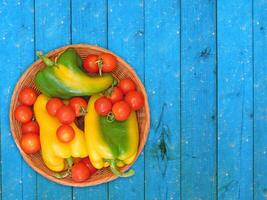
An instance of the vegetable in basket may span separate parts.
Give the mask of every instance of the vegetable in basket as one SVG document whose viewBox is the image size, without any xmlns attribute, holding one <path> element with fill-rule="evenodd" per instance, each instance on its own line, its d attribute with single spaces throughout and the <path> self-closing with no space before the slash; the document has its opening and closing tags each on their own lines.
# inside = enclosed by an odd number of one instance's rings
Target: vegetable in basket
<svg viewBox="0 0 267 200">
<path fill-rule="evenodd" d="M 61 125 L 59 121 L 56 117 L 52 116 L 48 113 L 46 109 L 46 105 L 49 99 L 49 98 L 41 93 L 38 97 L 34 105 L 34 109 L 35 117 L 40 127 L 40 132 L 41 152 L 43 160 L 46 166 L 53 171 L 57 171 L 57 172 L 61 171 L 65 169 L 65 159 L 72 157 L 80 157 L 82 158 L 88 156 L 84 135 L 83 131 L 82 131 L 73 123 L 70 124 L 72 128 L 73 128 L 75 132 L 75 136 L 73 140 L 68 143 L 64 143 L 59 141 L 56 134 L 57 130 Z"/>
<path fill-rule="evenodd" d="M 42 59 L 46 66 L 46 67 L 38 72 L 35 77 L 35 82 L 39 90 L 44 94 L 51 97 L 59 97 L 63 99 L 68 99 L 74 96 L 89 96 L 103 91 L 110 87 L 113 83 L 114 79 L 111 74 L 104 74 L 101 76 L 96 76 L 92 77 L 87 74 L 81 69 L 82 65 L 82 60 L 76 51 L 72 48 L 68 48 L 58 56 L 54 62 L 45 56 L 40 52 L 37 52 L 38 56 Z"/>
<path fill-rule="evenodd" d="M 136 113 L 133 111 L 127 120 L 123 121 L 111 121 L 107 120 L 107 116 L 100 116 L 96 111 L 94 105 L 96 100 L 102 96 L 98 95 L 95 95 L 90 98 L 87 109 L 87 113 L 85 116 L 85 135 L 89 157 L 93 166 L 98 169 L 105 167 L 110 166 L 111 171 L 118 176 L 130 176 L 134 174 L 134 170 L 130 170 L 124 173 L 119 170 L 118 167 L 122 167 L 133 162 L 137 154 L 139 141 L 138 125 L 137 120 Z"/>
</svg>

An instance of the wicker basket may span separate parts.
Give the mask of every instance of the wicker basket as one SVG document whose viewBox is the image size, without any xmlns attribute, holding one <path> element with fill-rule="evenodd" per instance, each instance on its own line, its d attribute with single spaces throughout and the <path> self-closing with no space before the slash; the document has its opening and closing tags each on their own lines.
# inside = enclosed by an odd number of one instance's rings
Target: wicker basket
<svg viewBox="0 0 267 200">
<path fill-rule="evenodd" d="M 14 111 L 18 104 L 18 94 L 20 90 L 26 86 L 29 86 L 37 89 L 34 83 L 34 79 L 35 75 L 38 71 L 44 67 L 43 62 L 39 59 L 30 66 L 24 73 L 20 78 L 14 90 L 13 95 L 11 100 L 10 111 L 10 123 L 12 134 L 16 144 L 19 149 L 21 154 L 26 162 L 36 171 L 48 179 L 57 183 L 64 185 L 80 187 L 91 186 L 111 181 L 117 178 L 111 171 L 107 168 L 100 170 L 92 176 L 85 182 L 79 183 L 73 182 L 71 178 L 69 177 L 62 179 L 58 179 L 53 176 L 53 172 L 46 167 L 42 160 L 40 153 L 29 155 L 25 154 L 21 148 L 19 143 L 21 136 L 21 124 L 15 120 L 14 115 Z M 138 151 L 138 156 L 143 148 L 146 142 L 148 134 L 150 123 L 150 117 L 149 108 L 146 91 L 145 91 L 144 87 L 133 69 L 122 59 L 111 52 L 105 49 L 99 47 L 83 44 L 78 44 L 76 45 L 71 45 L 60 48 L 52 51 L 48 53 L 48 57 L 53 59 L 59 54 L 67 48 L 71 47 L 75 49 L 80 55 L 83 59 L 89 54 L 99 54 L 103 52 L 107 52 L 112 54 L 117 57 L 118 62 L 118 66 L 114 71 L 113 75 L 119 79 L 130 77 L 136 84 L 139 90 L 144 94 L 145 101 L 145 105 L 137 114 L 139 129 L 140 139 Z M 131 166 L 126 166 L 121 170 L 125 171 Z"/>
</svg>

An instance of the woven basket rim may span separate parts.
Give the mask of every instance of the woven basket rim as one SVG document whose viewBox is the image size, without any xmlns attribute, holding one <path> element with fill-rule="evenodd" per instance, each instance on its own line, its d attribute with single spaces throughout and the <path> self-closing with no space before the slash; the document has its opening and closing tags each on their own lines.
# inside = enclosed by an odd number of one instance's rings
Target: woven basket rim
<svg viewBox="0 0 267 200">
<path fill-rule="evenodd" d="M 16 101 L 18 90 L 21 84 L 27 77 L 30 73 L 32 69 L 36 66 L 40 65 L 43 61 L 40 59 L 35 60 L 22 74 L 18 79 L 13 91 L 11 99 L 9 116 L 11 132 L 15 143 L 20 153 L 27 164 L 35 171 L 47 179 L 62 185 L 68 186 L 81 187 L 92 186 L 108 182 L 118 178 L 118 177 L 114 175 L 101 179 L 101 181 L 81 182 L 82 183 L 64 181 L 66 179 L 58 179 L 48 174 L 44 171 L 35 165 L 35 162 L 21 149 L 19 140 L 16 135 L 15 131 L 12 108 L 18 103 Z M 82 44 L 74 44 L 61 47 L 48 52 L 46 55 L 49 57 L 57 55 L 63 51 L 68 48 L 83 48 L 87 49 L 88 48 L 95 51 L 110 53 L 116 57 L 119 63 L 120 63 L 129 70 L 129 71 L 134 77 L 136 81 L 144 96 L 145 103 L 144 107 L 146 115 L 146 119 L 144 131 L 144 136 L 142 141 L 139 141 L 138 153 L 133 163 L 122 168 L 122 171 L 126 171 L 135 163 L 143 149 L 146 143 L 149 132 L 150 124 L 150 112 L 146 90 L 138 76 L 132 67 L 124 60 L 122 58 L 111 51 L 101 47 L 88 44 L 80 43 Z"/>
</svg>

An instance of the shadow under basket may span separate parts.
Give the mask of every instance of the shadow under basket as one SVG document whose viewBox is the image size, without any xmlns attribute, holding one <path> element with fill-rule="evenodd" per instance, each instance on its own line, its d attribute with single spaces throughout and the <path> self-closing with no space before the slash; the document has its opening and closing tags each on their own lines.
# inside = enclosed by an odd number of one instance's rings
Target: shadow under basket
<svg viewBox="0 0 267 200">
<path fill-rule="evenodd" d="M 62 179 L 58 179 L 54 177 L 54 172 L 48 169 L 45 165 L 43 161 L 40 153 L 29 155 L 24 153 L 20 146 L 21 132 L 21 124 L 15 120 L 14 113 L 15 108 L 19 105 L 18 98 L 18 94 L 25 86 L 31 87 L 35 89 L 40 93 L 36 87 L 34 82 L 34 78 L 36 74 L 40 69 L 44 68 L 44 63 L 39 59 L 30 66 L 22 75 L 17 83 L 12 96 L 9 115 L 10 119 L 10 124 L 12 135 L 17 146 L 21 154 L 26 162 L 37 172 L 48 179 L 59 184 L 78 187 L 91 186 L 111 181 L 117 178 L 110 170 L 109 167 L 99 170 L 86 181 L 81 183 L 73 182 L 70 176 Z M 117 68 L 113 71 L 113 75 L 120 80 L 121 79 L 127 77 L 131 78 L 136 84 L 139 91 L 143 93 L 145 101 L 145 105 L 141 110 L 137 111 L 137 115 L 139 130 L 139 140 L 138 153 L 135 159 L 137 159 L 141 152 L 146 142 L 149 130 L 150 124 L 150 117 L 148 101 L 146 92 L 144 86 L 131 66 L 122 59 L 111 52 L 105 49 L 95 46 L 84 44 L 79 44 L 75 45 L 71 45 L 60 48 L 52 51 L 47 54 L 48 57 L 54 60 L 56 56 L 65 50 L 65 49 L 70 48 L 74 48 L 83 59 L 90 54 L 95 54 L 97 55 L 106 52 L 113 54 L 117 58 L 118 64 Z M 120 169 L 124 171 L 128 170 L 132 165 L 128 165 Z"/>
</svg>

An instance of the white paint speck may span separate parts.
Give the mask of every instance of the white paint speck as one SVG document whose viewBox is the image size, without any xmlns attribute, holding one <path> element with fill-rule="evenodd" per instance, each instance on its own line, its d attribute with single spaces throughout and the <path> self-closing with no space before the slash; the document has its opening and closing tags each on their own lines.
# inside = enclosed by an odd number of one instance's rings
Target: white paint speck
<svg viewBox="0 0 267 200">
<path fill-rule="evenodd" d="M 235 144 L 230 144 L 229 146 L 232 148 L 236 147 L 235 146 Z"/>
<path fill-rule="evenodd" d="M 112 12 L 114 10 L 111 9 L 108 11 Z"/>
<path fill-rule="evenodd" d="M 99 13 L 95 13 L 94 16 L 96 18 L 100 17 L 99 16 Z"/>
<path fill-rule="evenodd" d="M 241 28 L 242 31 L 245 31 L 246 30 L 246 26 L 244 25 L 242 25 Z"/>
<path fill-rule="evenodd" d="M 60 23 L 63 24 L 64 24 L 64 21 L 62 19 Z"/>
<path fill-rule="evenodd" d="M 160 25 L 156 25 L 156 28 L 159 29 L 160 27 Z"/>
<path fill-rule="evenodd" d="M 5 35 L 3 38 L 2 36 L 2 40 L 5 40 L 6 39 Z"/>
</svg>

